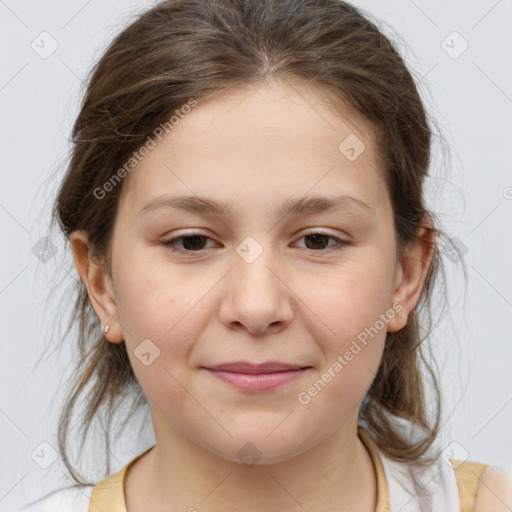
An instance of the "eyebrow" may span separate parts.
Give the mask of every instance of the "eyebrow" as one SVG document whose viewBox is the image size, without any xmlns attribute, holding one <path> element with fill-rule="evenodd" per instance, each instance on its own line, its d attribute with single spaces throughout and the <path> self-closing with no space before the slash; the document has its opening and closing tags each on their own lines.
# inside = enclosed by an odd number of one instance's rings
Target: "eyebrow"
<svg viewBox="0 0 512 512">
<path fill-rule="evenodd" d="M 375 213 L 368 203 L 359 198 L 344 195 L 340 196 L 314 196 L 292 197 L 287 199 L 276 215 L 280 218 L 292 214 L 298 215 L 311 214 L 344 209 L 350 211 L 355 211 L 369 213 Z M 227 218 L 233 218 L 235 215 L 231 203 L 198 196 L 171 196 L 165 195 L 154 198 L 143 206 L 137 215 L 145 214 L 156 209 L 164 207 L 184 210 L 200 214 L 213 214 L 220 217 Z"/>
</svg>

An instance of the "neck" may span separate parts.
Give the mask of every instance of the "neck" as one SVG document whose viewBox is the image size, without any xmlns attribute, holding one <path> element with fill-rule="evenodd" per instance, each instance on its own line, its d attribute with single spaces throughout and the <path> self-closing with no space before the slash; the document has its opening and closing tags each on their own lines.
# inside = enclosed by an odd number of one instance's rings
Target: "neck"
<svg viewBox="0 0 512 512">
<path fill-rule="evenodd" d="M 375 473 L 370 455 L 357 435 L 357 417 L 345 422 L 339 430 L 319 444 L 294 457 L 279 463 L 247 465 L 229 460 L 195 444 L 173 429 L 155 430 L 157 443 L 153 449 L 133 464 L 126 476 L 125 490 L 128 512 L 137 512 L 150 509 L 156 512 L 165 511 L 215 512 L 238 511 L 257 512 L 306 510 L 310 512 L 330 511 L 343 512 L 375 512 L 377 500 L 377 489 Z"/>
</svg>

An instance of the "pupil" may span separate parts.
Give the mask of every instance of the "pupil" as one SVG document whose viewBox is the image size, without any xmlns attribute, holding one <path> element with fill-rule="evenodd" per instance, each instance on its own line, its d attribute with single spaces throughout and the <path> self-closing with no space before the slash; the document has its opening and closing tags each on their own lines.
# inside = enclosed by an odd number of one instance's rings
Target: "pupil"
<svg viewBox="0 0 512 512">
<path fill-rule="evenodd" d="M 187 250 L 199 249 L 203 248 L 202 245 L 204 245 L 204 240 L 203 240 L 203 244 L 198 244 L 202 247 L 198 247 L 194 245 L 199 241 L 199 239 L 204 239 L 205 237 L 201 235 L 194 235 L 192 236 L 188 236 L 183 238 L 183 245 Z M 189 241 L 192 240 L 192 246 L 191 248 Z"/>
<path fill-rule="evenodd" d="M 306 241 L 309 237 L 309 239 L 313 239 L 313 245 L 320 243 L 321 246 L 323 242 L 327 242 L 329 236 L 324 234 L 314 234 L 312 235 L 307 235 L 306 237 Z M 317 247 L 307 247 L 310 248 L 319 248 Z"/>
</svg>

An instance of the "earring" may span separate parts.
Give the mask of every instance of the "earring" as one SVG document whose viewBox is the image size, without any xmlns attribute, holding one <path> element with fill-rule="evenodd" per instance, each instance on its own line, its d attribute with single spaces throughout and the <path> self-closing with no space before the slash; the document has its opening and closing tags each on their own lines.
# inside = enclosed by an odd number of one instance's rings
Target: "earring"
<svg viewBox="0 0 512 512">
<path fill-rule="evenodd" d="M 110 328 L 109 324 L 108 326 L 107 324 L 104 329 L 104 332 L 107 333 L 108 333 L 108 332 Z"/>
</svg>

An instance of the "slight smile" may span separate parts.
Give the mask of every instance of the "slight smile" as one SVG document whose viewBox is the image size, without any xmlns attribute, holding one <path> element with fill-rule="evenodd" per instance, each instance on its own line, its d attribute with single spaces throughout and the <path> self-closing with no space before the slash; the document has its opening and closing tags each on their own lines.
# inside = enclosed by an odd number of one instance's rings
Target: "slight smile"
<svg viewBox="0 0 512 512">
<path fill-rule="evenodd" d="M 202 367 L 212 375 L 225 382 L 241 390 L 252 392 L 256 392 L 273 391 L 305 374 L 311 366 L 290 365 L 285 363 L 275 362 L 264 363 L 255 365 L 247 362 L 240 361 L 238 362 L 226 363 L 209 367 Z"/>
</svg>

